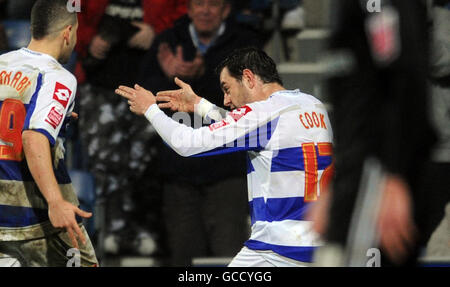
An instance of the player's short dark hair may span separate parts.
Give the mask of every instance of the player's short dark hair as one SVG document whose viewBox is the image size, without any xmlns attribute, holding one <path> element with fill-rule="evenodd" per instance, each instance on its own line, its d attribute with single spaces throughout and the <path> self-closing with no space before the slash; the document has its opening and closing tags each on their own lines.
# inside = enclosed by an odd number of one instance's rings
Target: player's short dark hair
<svg viewBox="0 0 450 287">
<path fill-rule="evenodd" d="M 255 75 L 259 76 L 264 83 L 276 83 L 283 85 L 281 78 L 277 70 L 275 62 L 262 50 L 254 47 L 250 47 L 246 48 L 242 48 L 232 52 L 216 69 L 217 74 L 220 74 L 225 67 L 227 68 L 231 76 L 240 81 L 242 80 L 243 72 L 246 69 L 251 70 Z"/>
<path fill-rule="evenodd" d="M 33 39 L 39 40 L 59 30 L 64 28 L 64 25 L 74 25 L 77 20 L 77 14 L 68 10 L 67 7 L 68 0 L 37 0 L 33 6 L 31 13 L 31 31 Z"/>
</svg>

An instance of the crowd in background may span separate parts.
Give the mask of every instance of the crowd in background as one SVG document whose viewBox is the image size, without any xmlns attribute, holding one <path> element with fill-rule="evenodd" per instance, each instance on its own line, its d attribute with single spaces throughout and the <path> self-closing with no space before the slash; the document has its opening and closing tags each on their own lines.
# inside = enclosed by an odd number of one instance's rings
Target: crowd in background
<svg viewBox="0 0 450 287">
<path fill-rule="evenodd" d="M 176 266 L 190 265 L 193 258 L 212 256 L 224 257 L 234 255 L 248 236 L 249 226 L 245 220 L 247 212 L 245 169 L 245 159 L 243 154 L 206 159 L 185 159 L 179 157 L 165 145 L 145 119 L 136 117 L 129 113 L 127 104 L 113 93 L 118 84 L 131 86 L 136 83 L 154 92 L 177 88 L 172 79 L 178 77 L 189 83 L 200 96 L 219 106 L 223 106 L 222 94 L 215 68 L 231 50 L 245 46 L 265 47 L 278 23 L 269 25 L 267 20 L 272 14 L 271 1 L 183 0 L 81 0 L 82 11 L 79 15 L 78 43 L 72 60 L 67 67 L 76 75 L 79 84 L 76 111 L 81 118 L 71 128 L 71 140 L 73 147 L 72 168 L 89 172 L 95 179 L 97 197 L 105 199 L 105 226 L 92 230 L 95 241 L 102 240 L 104 255 L 130 254 L 168 258 L 165 264 Z M 435 190 L 436 181 L 445 180 L 449 170 L 448 138 L 449 106 L 448 79 L 449 75 L 448 50 L 448 4 L 443 4 L 434 12 L 441 23 L 433 29 L 439 41 L 433 42 L 431 91 L 432 120 L 440 140 L 432 153 L 432 161 L 427 162 L 428 179 L 424 184 Z M 17 48 L 7 35 L 5 27 L 7 21 L 28 21 L 34 0 L 0 0 L 0 52 Z M 289 17 L 299 20 L 301 1 L 280 1 L 283 14 L 285 28 L 302 29 L 302 22 L 290 21 Z M 437 225 L 444 213 L 445 200 L 442 200 L 429 225 Z M 434 202 L 446 197 L 446 191 L 441 189 Z M 100 228 L 103 236 L 98 236 Z"/>
</svg>

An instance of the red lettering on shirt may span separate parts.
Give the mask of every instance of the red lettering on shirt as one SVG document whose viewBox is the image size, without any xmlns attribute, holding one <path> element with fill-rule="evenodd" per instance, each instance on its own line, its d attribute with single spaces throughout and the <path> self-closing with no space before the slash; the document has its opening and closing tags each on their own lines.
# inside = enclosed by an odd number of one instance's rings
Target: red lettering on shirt
<svg viewBox="0 0 450 287">
<path fill-rule="evenodd" d="M 227 121 L 223 120 L 222 121 L 212 124 L 209 126 L 210 131 L 213 131 L 226 126 L 230 124 Z"/>
<path fill-rule="evenodd" d="M 57 111 L 56 107 L 52 107 L 46 119 L 44 120 L 48 123 L 55 129 L 57 128 L 57 127 L 61 122 L 64 116 L 63 114 Z"/>
</svg>

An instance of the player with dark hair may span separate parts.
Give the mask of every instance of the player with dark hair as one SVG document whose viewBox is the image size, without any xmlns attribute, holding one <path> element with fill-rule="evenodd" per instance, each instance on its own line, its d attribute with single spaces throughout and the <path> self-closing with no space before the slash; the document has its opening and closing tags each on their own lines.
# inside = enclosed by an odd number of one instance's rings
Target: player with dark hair
<svg viewBox="0 0 450 287">
<path fill-rule="evenodd" d="M 249 69 L 259 76 L 264 83 L 277 83 L 283 85 L 281 78 L 278 73 L 275 63 L 261 51 L 257 50 L 247 49 L 238 50 L 227 58 L 216 68 L 216 71 L 219 75 L 226 66 L 230 75 L 238 81 L 242 81 L 243 74 L 245 69 Z"/>
<path fill-rule="evenodd" d="M 64 163 L 64 149 L 63 144 L 66 125 L 72 115 L 77 84 L 75 77 L 62 67 L 61 63 L 67 62 L 76 43 L 76 34 L 78 26 L 77 15 L 67 11 L 67 0 L 38 0 L 33 7 L 31 18 L 32 39 L 29 46 L 0 56 L 0 222 L 0 266 L 66 266 L 74 253 L 69 251 L 73 246 L 80 251 L 80 266 L 93 266 L 98 264 L 93 247 L 79 217 L 88 218 L 92 215 L 77 208 L 79 203 Z"/>
<path fill-rule="evenodd" d="M 326 109 L 319 100 L 298 90 L 287 90 L 283 87 L 274 62 L 262 51 L 251 47 L 235 51 L 219 66 L 220 82 L 224 95 L 224 105 L 233 109 L 232 113 L 228 112 L 197 96 L 189 85 L 176 78 L 175 80 L 181 89 L 173 91 L 160 92 L 156 97 L 150 92 L 136 85 L 134 89 L 122 86 L 115 92 L 128 99 L 131 111 L 139 115 L 145 115 L 165 142 L 181 156 L 209 156 L 241 151 L 247 151 L 247 168 L 248 190 L 252 229 L 251 238 L 245 242 L 245 246 L 232 261 L 229 266 L 237 267 L 242 266 L 307 266 L 312 260 L 314 250 L 321 244 L 319 239 L 311 229 L 311 223 L 304 218 L 309 203 L 317 200 L 331 172 L 331 146 L 332 132 Z M 195 112 L 205 118 L 216 122 L 212 124 L 198 129 L 192 129 L 171 119 L 162 112 L 156 103 L 157 99 L 164 102 L 160 107 L 186 112 Z"/>
</svg>

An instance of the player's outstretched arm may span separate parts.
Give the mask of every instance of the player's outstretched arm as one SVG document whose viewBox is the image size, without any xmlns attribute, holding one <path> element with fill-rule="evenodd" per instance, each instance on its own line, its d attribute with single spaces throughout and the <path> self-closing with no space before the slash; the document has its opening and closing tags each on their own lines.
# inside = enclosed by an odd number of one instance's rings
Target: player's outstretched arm
<svg viewBox="0 0 450 287">
<path fill-rule="evenodd" d="M 202 98 L 195 94 L 190 85 L 175 77 L 175 83 L 181 88 L 177 90 L 164 91 L 157 93 L 156 100 L 159 104 L 157 105 L 161 108 L 169 108 L 173 111 L 188 112 L 195 112 L 195 105 L 199 104 Z"/>
<path fill-rule="evenodd" d="M 144 115 L 148 108 L 152 105 L 156 103 L 156 99 L 153 93 L 143 88 L 136 84 L 133 88 L 125 86 L 119 86 L 115 91 L 115 93 L 123 97 L 128 100 L 128 104 L 130 105 L 130 110 L 137 115 Z"/>
<path fill-rule="evenodd" d="M 48 210 L 50 221 L 55 228 L 65 228 L 74 247 L 79 247 L 75 234 L 84 245 L 86 241 L 86 238 L 78 225 L 75 218 L 75 214 L 88 219 L 92 214 L 81 210 L 77 207 L 63 199 L 53 171 L 49 142 L 46 136 L 38 132 L 30 130 L 25 130 L 22 135 L 24 152 L 31 173 L 39 189 L 48 203 Z"/>
</svg>

